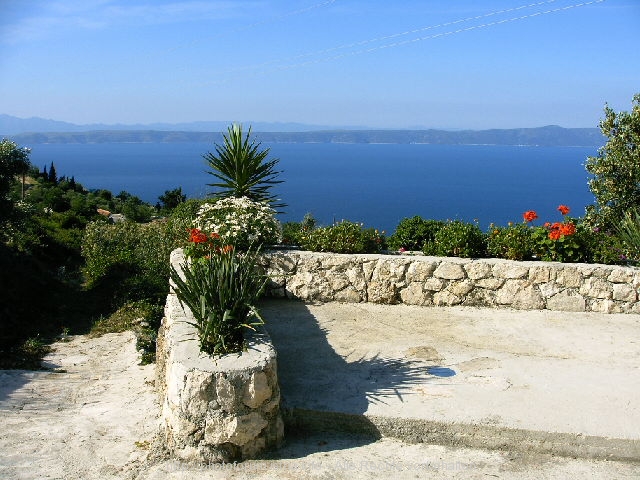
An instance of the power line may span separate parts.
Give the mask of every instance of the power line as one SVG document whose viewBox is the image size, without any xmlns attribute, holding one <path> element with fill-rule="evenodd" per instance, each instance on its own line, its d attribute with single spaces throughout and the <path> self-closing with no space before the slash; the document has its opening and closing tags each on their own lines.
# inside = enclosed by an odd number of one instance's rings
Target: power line
<svg viewBox="0 0 640 480">
<path fill-rule="evenodd" d="M 404 36 L 415 33 L 458 24 L 465 22 L 477 20 L 497 15 L 540 6 L 556 2 L 558 0 L 548 0 L 534 3 L 497 11 L 444 23 L 361 41 L 351 43 L 285 58 L 229 70 L 220 74 L 231 74 L 230 78 L 205 82 L 200 85 L 224 84 L 235 78 L 233 74 L 252 70 L 256 70 L 251 76 L 263 76 L 274 72 L 283 71 L 305 66 L 332 61 L 348 57 L 371 53 L 379 50 L 388 49 L 419 42 L 463 33 L 550 14 L 601 3 L 606 0 L 593 0 L 518 16 L 452 30 L 431 35 L 418 37 L 368 48 L 361 49 L 290 64 L 283 64 L 283 62 L 329 53 L 339 50 Z M 258 69 L 270 66 L 274 67 L 258 71 Z"/>
<path fill-rule="evenodd" d="M 282 64 L 284 62 L 299 60 L 300 59 L 325 54 L 344 49 L 362 46 L 371 43 L 387 40 L 421 32 L 481 19 L 525 9 L 553 3 L 558 0 L 547 0 L 539 2 L 491 12 L 484 14 L 465 18 L 440 24 L 427 26 L 415 29 L 350 43 L 284 58 L 269 61 L 257 64 L 239 67 L 226 70 L 223 74 L 237 73 L 248 70 L 254 70 L 272 65 Z M 300 63 L 300 65 L 304 65 L 317 62 L 313 61 Z M 341 58 L 341 55 L 336 57 L 327 57 L 330 59 L 337 58 Z M 343 56 L 352 55 L 355 53 L 348 53 Z"/>
</svg>

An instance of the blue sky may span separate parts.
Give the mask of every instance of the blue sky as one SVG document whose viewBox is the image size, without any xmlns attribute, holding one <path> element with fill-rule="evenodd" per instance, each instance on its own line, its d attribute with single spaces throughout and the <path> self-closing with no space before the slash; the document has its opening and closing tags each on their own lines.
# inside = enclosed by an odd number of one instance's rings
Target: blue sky
<svg viewBox="0 0 640 480">
<path fill-rule="evenodd" d="M 555 124 L 567 127 L 596 127 L 606 102 L 616 110 L 629 110 L 633 93 L 640 93 L 640 0 L 421 0 L 299 0 L 218 0 L 0 0 L 0 112 L 24 118 L 35 116 L 78 123 L 123 123 L 182 122 L 202 120 L 296 122 L 320 125 L 395 128 L 498 128 L 531 127 Z"/>
</svg>

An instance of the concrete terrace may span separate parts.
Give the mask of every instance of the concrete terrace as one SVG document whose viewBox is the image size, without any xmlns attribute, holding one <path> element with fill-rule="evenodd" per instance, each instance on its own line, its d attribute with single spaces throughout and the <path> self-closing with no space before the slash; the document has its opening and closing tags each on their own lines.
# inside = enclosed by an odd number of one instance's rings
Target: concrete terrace
<svg viewBox="0 0 640 480">
<path fill-rule="evenodd" d="M 313 433 L 334 431 L 367 434 L 374 438 L 396 438 L 404 441 L 517 452 L 532 452 L 579 458 L 640 462 L 640 315 L 511 310 L 464 307 L 425 307 L 363 303 L 335 303 L 311 304 L 287 300 L 269 300 L 261 308 L 278 354 L 278 370 L 288 430 Z"/>
</svg>

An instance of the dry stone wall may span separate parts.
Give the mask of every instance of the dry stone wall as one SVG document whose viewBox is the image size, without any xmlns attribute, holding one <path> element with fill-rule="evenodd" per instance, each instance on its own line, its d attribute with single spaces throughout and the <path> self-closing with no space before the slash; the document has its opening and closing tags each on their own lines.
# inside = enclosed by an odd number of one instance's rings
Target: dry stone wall
<svg viewBox="0 0 640 480">
<path fill-rule="evenodd" d="M 264 266 L 271 279 L 268 293 L 273 296 L 294 298 L 309 301 L 371 302 L 375 303 L 438 306 L 460 305 L 534 310 L 543 309 L 582 312 L 588 311 L 608 313 L 640 313 L 638 294 L 640 287 L 640 268 L 591 264 L 568 264 L 548 262 L 524 262 L 495 259 L 477 259 L 400 255 L 352 255 L 295 251 L 276 251 L 264 255 Z"/>
<path fill-rule="evenodd" d="M 283 423 L 280 410 L 280 395 L 277 375 L 276 352 L 266 332 L 258 331 L 247 336 L 248 350 L 242 353 L 213 357 L 200 353 L 195 328 L 187 323 L 194 321 L 193 314 L 182 306 L 173 292 L 166 298 L 165 313 L 157 340 L 157 384 L 162 407 L 160 424 L 163 440 L 170 453 L 183 460 L 201 463 L 231 462 L 254 457 L 266 449 L 277 447 L 283 440 Z M 171 263 L 177 268 L 183 260 L 182 252 L 178 250 L 172 253 Z"/>
</svg>

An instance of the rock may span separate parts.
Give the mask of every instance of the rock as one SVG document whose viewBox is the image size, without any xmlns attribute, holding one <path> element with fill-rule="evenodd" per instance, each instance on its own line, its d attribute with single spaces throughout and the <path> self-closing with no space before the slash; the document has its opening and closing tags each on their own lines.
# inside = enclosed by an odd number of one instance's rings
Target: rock
<svg viewBox="0 0 640 480">
<path fill-rule="evenodd" d="M 547 308 L 551 310 L 577 312 L 584 312 L 586 308 L 586 301 L 581 295 L 573 294 L 566 290 L 565 290 L 548 298 L 546 304 Z"/>
<path fill-rule="evenodd" d="M 250 408 L 254 409 L 262 405 L 267 400 L 271 398 L 272 394 L 272 390 L 269 384 L 267 375 L 263 372 L 252 372 L 249 382 L 245 383 L 245 388 L 243 396 L 243 403 Z"/>
<path fill-rule="evenodd" d="M 502 263 L 503 262 L 493 265 L 492 273 L 495 278 L 512 279 L 518 279 L 527 277 L 529 273 L 529 269 L 527 266 L 519 265 L 518 262 L 514 262 Z"/>
<path fill-rule="evenodd" d="M 565 266 L 559 268 L 556 273 L 556 282 L 560 285 L 566 287 L 573 288 L 577 288 L 581 286 L 583 282 L 583 276 L 578 268 L 574 267 Z"/>
<path fill-rule="evenodd" d="M 227 443 L 231 443 L 238 446 L 243 446 L 255 439 L 269 423 L 259 414 L 255 412 L 248 413 L 250 414 L 239 416 L 216 416 L 207 418 L 204 433 L 204 441 L 206 444 L 219 445 Z M 259 445 L 264 447 L 263 442 Z"/>
<path fill-rule="evenodd" d="M 468 278 L 475 280 L 486 279 L 491 273 L 492 267 L 487 263 L 483 261 L 473 261 L 463 266 Z"/>
<path fill-rule="evenodd" d="M 422 282 L 412 282 L 404 289 L 400 293 L 400 297 L 403 303 L 409 305 L 425 305 L 429 304 L 429 295 L 424 291 Z"/>
<path fill-rule="evenodd" d="M 507 305 L 517 309 L 540 309 L 544 308 L 544 301 L 540 294 L 528 280 L 521 280 L 511 279 L 506 281 L 502 288 L 496 292 L 496 301 L 498 304 Z"/>
<path fill-rule="evenodd" d="M 601 278 L 591 277 L 586 279 L 580 287 L 579 291 L 581 295 L 586 296 L 593 298 L 600 299 L 608 299 L 612 297 L 613 289 L 612 285 L 605 280 Z"/>
<path fill-rule="evenodd" d="M 466 274 L 464 268 L 460 264 L 447 261 L 443 261 L 434 271 L 434 277 L 443 279 L 452 280 L 457 280 L 465 278 Z"/>
<path fill-rule="evenodd" d="M 636 290 L 629 284 L 623 284 L 617 283 L 613 285 L 613 299 L 616 300 L 628 302 L 635 302 L 638 298 Z"/>
</svg>

